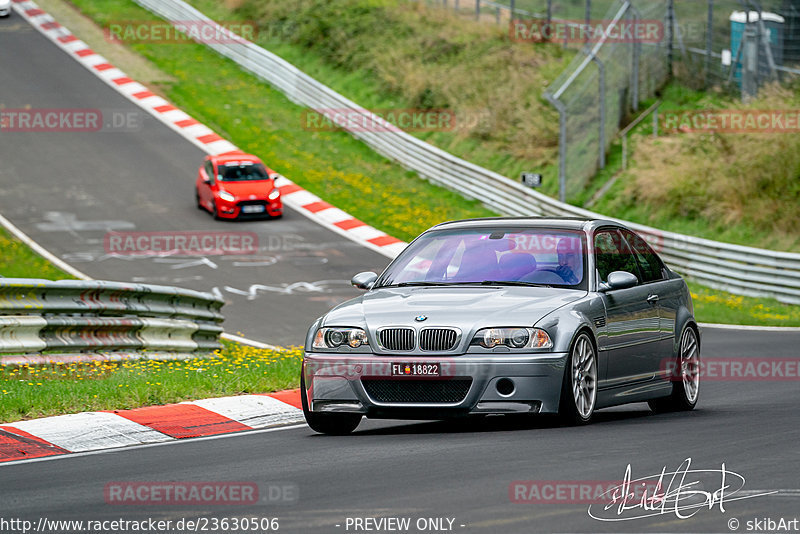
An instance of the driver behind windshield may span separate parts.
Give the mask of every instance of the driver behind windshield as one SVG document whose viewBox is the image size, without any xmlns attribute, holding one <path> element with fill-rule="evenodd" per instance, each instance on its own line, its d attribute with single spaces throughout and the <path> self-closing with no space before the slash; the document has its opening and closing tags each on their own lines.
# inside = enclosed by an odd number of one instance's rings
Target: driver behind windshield
<svg viewBox="0 0 800 534">
<path fill-rule="evenodd" d="M 579 256 L 576 251 L 572 239 L 568 238 L 563 238 L 558 242 L 557 246 L 558 266 L 555 270 L 558 275 L 563 279 L 566 284 L 573 285 L 579 283 L 580 279 L 576 276 L 575 271 L 578 267 L 580 260 Z"/>
</svg>

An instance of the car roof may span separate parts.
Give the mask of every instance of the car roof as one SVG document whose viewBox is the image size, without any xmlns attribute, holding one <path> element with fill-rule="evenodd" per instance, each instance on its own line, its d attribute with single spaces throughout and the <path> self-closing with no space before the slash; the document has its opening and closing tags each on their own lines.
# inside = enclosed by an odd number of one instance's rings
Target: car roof
<svg viewBox="0 0 800 534">
<path fill-rule="evenodd" d="M 584 231 L 603 226 L 609 226 L 624 227 L 621 223 L 609 220 L 578 217 L 496 217 L 492 218 L 478 218 L 445 222 L 433 227 L 435 229 L 444 229 L 490 227 L 507 228 L 515 227 L 544 228 L 552 228 Z"/>
</svg>

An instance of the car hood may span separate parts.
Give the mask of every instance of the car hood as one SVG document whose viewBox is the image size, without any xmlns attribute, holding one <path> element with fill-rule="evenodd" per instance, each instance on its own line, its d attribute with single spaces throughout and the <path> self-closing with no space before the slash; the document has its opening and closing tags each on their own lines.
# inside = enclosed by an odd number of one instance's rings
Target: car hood
<svg viewBox="0 0 800 534">
<path fill-rule="evenodd" d="M 271 180 L 245 181 L 223 181 L 219 182 L 220 188 L 232 194 L 237 197 L 247 197 L 251 195 L 255 195 L 259 197 L 265 196 L 271 192 L 274 187 L 274 182 Z"/>
<path fill-rule="evenodd" d="M 586 295 L 587 291 L 538 287 L 484 287 L 461 286 L 449 287 L 384 288 L 371 291 L 358 298 L 346 302 L 333 309 L 325 317 L 323 325 L 365 327 L 373 334 L 381 326 L 453 326 L 461 329 L 464 334 L 471 333 L 480 328 L 495 326 L 532 326 L 547 314 Z M 419 323 L 414 318 L 425 315 L 427 319 Z"/>
</svg>

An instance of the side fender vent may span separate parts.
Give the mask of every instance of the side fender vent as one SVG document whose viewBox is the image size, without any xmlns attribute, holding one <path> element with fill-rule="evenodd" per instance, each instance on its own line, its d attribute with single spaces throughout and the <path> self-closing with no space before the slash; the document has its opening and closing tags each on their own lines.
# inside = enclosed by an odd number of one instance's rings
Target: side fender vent
<svg viewBox="0 0 800 534">
<path fill-rule="evenodd" d="M 601 328 L 605 327 L 606 323 L 606 318 L 603 316 L 599 317 L 593 318 L 593 322 L 596 328 Z"/>
</svg>

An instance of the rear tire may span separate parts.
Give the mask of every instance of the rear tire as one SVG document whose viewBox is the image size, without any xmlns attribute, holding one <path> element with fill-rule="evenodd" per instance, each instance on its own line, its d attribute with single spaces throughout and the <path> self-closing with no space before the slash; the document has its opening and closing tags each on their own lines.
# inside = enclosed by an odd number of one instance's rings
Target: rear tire
<svg viewBox="0 0 800 534">
<path fill-rule="evenodd" d="M 663 413 L 681 411 L 690 411 L 696 406 L 699 396 L 700 375 L 699 377 L 700 351 L 698 337 L 693 327 L 687 326 L 681 336 L 676 363 L 677 372 L 668 378 L 672 381 L 672 392 L 670 396 L 649 401 L 648 404 L 655 413 Z"/>
<path fill-rule="evenodd" d="M 581 332 L 574 341 L 569 353 L 566 363 L 559 406 L 559 417 L 563 424 L 570 426 L 588 424 L 591 420 L 596 406 L 598 369 L 597 364 L 597 353 L 591 338 L 586 332 Z"/>
<path fill-rule="evenodd" d="M 301 379 L 300 383 L 301 391 L 301 400 L 304 416 L 309 427 L 317 433 L 332 435 L 347 435 L 353 432 L 360 423 L 362 416 L 359 414 L 337 413 L 319 413 L 311 412 L 308 405 L 306 390 L 303 371 L 301 371 Z"/>
</svg>

